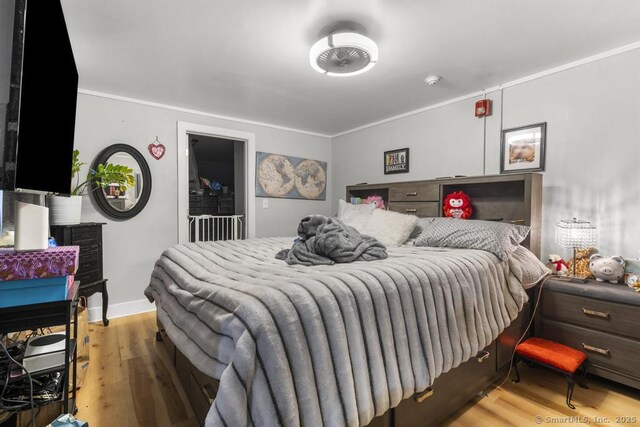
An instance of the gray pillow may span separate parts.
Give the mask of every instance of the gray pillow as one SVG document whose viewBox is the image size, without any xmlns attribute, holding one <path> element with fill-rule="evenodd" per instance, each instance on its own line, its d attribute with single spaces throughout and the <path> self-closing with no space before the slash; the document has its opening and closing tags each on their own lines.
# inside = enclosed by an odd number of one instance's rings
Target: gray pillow
<svg viewBox="0 0 640 427">
<path fill-rule="evenodd" d="M 417 238 L 421 233 L 436 217 L 419 217 L 416 222 L 416 225 L 410 236 L 410 238 Z"/>
<path fill-rule="evenodd" d="M 435 218 L 421 233 L 415 242 L 415 246 L 447 247 L 485 250 L 492 253 L 505 262 L 528 234 L 531 227 L 500 222 L 451 218 Z"/>
</svg>

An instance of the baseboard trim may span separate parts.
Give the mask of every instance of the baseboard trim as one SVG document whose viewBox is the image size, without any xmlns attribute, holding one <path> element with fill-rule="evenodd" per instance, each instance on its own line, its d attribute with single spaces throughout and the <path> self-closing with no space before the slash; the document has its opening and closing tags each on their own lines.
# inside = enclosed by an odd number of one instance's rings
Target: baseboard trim
<svg viewBox="0 0 640 427">
<path fill-rule="evenodd" d="M 107 315 L 108 319 L 112 319 L 122 317 L 153 311 L 157 310 L 155 304 L 151 303 L 146 299 L 142 299 L 114 304 L 110 304 L 108 308 Z M 89 322 L 97 322 L 102 321 L 102 306 L 100 305 L 89 307 L 88 311 L 89 317 Z"/>
</svg>

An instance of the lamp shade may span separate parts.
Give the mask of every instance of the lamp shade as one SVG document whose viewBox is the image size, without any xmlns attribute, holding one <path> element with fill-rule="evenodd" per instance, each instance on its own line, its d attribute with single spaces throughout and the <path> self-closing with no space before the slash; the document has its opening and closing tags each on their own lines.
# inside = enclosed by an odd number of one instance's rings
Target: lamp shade
<svg viewBox="0 0 640 427">
<path fill-rule="evenodd" d="M 589 222 L 574 218 L 570 220 L 562 220 L 556 225 L 555 242 L 561 246 L 569 248 L 586 248 L 595 246 L 596 242 L 596 228 Z"/>
</svg>

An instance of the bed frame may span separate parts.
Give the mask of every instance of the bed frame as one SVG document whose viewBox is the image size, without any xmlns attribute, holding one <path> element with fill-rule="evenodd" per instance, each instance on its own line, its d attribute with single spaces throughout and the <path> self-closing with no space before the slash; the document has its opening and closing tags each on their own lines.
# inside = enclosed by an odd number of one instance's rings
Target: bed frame
<svg viewBox="0 0 640 427">
<path fill-rule="evenodd" d="M 378 184 L 363 184 L 348 186 L 346 194 L 348 200 L 352 197 L 366 198 L 371 195 L 382 196 L 389 210 L 421 216 L 441 216 L 443 199 L 452 191 L 463 191 L 470 196 L 474 210 L 473 218 L 501 221 L 531 226 L 530 238 L 523 243 L 539 256 L 540 246 L 542 175 L 534 173 L 522 173 L 479 177 L 445 178 L 432 180 Z M 369 427 L 417 427 L 439 425 L 474 397 L 506 375 L 515 344 L 525 331 L 531 317 L 530 308 L 527 304 L 513 323 L 493 342 L 468 361 L 437 378 L 432 386 L 423 392 L 401 402 L 399 406 L 372 420 Z M 164 327 L 158 319 L 157 341 L 162 341 L 200 424 L 204 426 L 204 421 L 218 389 L 218 381 L 199 371 L 174 344 L 166 334 Z"/>
</svg>

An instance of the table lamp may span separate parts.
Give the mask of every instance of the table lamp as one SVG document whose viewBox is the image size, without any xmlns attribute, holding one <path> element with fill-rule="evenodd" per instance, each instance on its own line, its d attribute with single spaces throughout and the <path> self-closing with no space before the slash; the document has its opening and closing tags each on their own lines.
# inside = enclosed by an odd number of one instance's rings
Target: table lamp
<svg viewBox="0 0 640 427">
<path fill-rule="evenodd" d="M 582 279 L 576 277 L 576 251 L 579 249 L 585 249 L 595 246 L 596 242 L 596 228 L 589 222 L 574 218 L 570 220 L 562 220 L 556 225 L 555 234 L 555 242 L 564 248 L 573 248 L 573 264 L 572 279 Z"/>
</svg>

